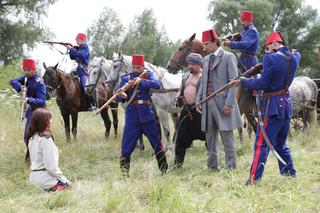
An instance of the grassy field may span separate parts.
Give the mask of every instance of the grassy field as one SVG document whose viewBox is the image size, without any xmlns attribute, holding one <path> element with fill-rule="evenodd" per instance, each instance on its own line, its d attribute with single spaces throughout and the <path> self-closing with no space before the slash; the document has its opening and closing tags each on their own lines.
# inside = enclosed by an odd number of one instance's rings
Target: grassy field
<svg viewBox="0 0 320 213">
<path fill-rule="evenodd" d="M 252 148 L 253 140 L 246 136 L 244 144 L 241 148 L 238 142 L 238 170 L 231 172 L 223 169 L 220 173 L 209 173 L 206 168 L 206 152 L 203 142 L 196 141 L 192 149 L 188 150 L 184 167 L 181 171 L 171 170 L 167 174 L 162 176 L 148 144 L 144 153 L 137 150 L 133 153 L 129 180 L 121 180 L 119 166 L 120 147 L 123 125 L 123 111 L 120 109 L 120 120 L 119 135 L 116 139 L 111 136 L 106 143 L 103 137 L 103 124 L 100 117 L 92 118 L 90 113 L 81 113 L 79 117 L 78 140 L 66 145 L 62 120 L 55 102 L 50 101 L 48 107 L 53 113 L 53 129 L 56 143 L 60 150 L 60 167 L 65 175 L 74 182 L 75 188 L 68 191 L 52 193 L 44 192 L 28 184 L 27 179 L 29 170 L 24 163 L 25 146 L 23 142 L 23 130 L 18 128 L 19 104 L 17 97 L 0 93 L 0 179 L 0 212 L 320 212 L 320 145 L 318 129 L 310 130 L 309 134 L 293 133 L 293 137 L 289 139 L 288 143 L 291 148 L 297 173 L 297 178 L 289 179 L 281 176 L 274 156 L 270 155 L 263 180 L 257 185 L 246 187 L 245 182 L 248 176 L 253 153 Z M 172 153 L 167 153 L 170 169 L 173 164 L 173 157 Z M 223 150 L 221 155 L 222 167 L 224 163 Z"/>
</svg>

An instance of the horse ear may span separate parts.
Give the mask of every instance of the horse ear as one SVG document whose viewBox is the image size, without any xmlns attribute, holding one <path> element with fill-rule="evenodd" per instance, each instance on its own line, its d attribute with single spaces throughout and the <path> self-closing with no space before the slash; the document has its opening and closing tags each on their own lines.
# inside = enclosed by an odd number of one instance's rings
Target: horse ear
<svg viewBox="0 0 320 213">
<path fill-rule="evenodd" d="M 119 59 L 122 55 L 122 51 L 119 51 L 118 54 Z"/>
<path fill-rule="evenodd" d="M 195 33 L 188 39 L 191 41 L 195 39 L 196 35 L 196 33 Z"/>
<path fill-rule="evenodd" d="M 45 69 L 46 71 L 47 69 L 47 67 L 45 62 L 43 62 L 43 66 Z"/>
<path fill-rule="evenodd" d="M 58 63 L 54 66 L 54 70 L 57 70 L 58 64 L 60 63 Z"/>
</svg>

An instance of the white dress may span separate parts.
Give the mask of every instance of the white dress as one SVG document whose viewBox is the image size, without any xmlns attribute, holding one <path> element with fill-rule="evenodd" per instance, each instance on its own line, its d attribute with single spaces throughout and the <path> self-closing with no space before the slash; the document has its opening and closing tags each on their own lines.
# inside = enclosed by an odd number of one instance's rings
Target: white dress
<svg viewBox="0 0 320 213">
<path fill-rule="evenodd" d="M 51 137 L 40 136 L 36 132 L 29 140 L 28 146 L 30 155 L 31 167 L 31 172 L 29 176 L 29 180 L 31 184 L 35 185 L 43 189 L 48 189 L 57 184 L 58 180 L 64 183 L 69 182 L 63 175 L 59 167 L 59 152 L 57 147 L 54 143 Z"/>
</svg>

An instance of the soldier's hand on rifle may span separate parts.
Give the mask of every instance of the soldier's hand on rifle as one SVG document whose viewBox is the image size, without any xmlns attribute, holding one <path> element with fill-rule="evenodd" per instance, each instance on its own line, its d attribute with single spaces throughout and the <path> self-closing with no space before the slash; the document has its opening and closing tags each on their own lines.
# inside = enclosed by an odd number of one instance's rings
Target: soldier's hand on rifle
<svg viewBox="0 0 320 213">
<path fill-rule="evenodd" d="M 202 112 L 202 107 L 201 106 L 197 106 L 196 109 L 197 112 L 201 114 Z"/>
<path fill-rule="evenodd" d="M 71 45 L 65 45 L 65 47 L 69 50 L 74 47 Z"/>
<path fill-rule="evenodd" d="M 142 80 L 140 79 L 142 78 L 137 77 L 134 82 L 133 85 L 133 87 L 140 85 Z"/>
<path fill-rule="evenodd" d="M 22 97 L 21 99 L 22 103 L 27 103 L 28 98 L 26 97 Z"/>
<path fill-rule="evenodd" d="M 239 87 L 241 83 L 241 79 L 236 79 L 238 80 L 231 80 L 229 83 L 231 88 L 232 87 Z"/>
<path fill-rule="evenodd" d="M 127 97 L 127 94 L 124 92 L 122 92 L 118 94 L 118 96 L 124 99 L 128 98 Z"/>
<path fill-rule="evenodd" d="M 223 45 L 226 46 L 230 46 L 231 41 L 229 39 L 225 39 L 227 40 L 223 41 Z"/>
<path fill-rule="evenodd" d="M 23 85 L 21 85 L 21 92 L 26 92 L 27 91 L 27 87 Z"/>
<path fill-rule="evenodd" d="M 225 105 L 224 104 L 223 112 L 225 116 L 229 116 L 231 114 L 232 108 L 231 106 Z"/>
</svg>

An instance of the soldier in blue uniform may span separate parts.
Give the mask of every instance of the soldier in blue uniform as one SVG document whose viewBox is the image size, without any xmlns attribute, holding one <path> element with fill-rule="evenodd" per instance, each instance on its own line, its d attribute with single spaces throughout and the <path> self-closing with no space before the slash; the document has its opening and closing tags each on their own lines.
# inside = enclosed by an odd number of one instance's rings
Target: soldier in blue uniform
<svg viewBox="0 0 320 213">
<path fill-rule="evenodd" d="M 168 166 L 163 146 L 161 142 L 159 129 L 156 122 L 154 113 L 151 108 L 151 100 L 150 89 L 160 89 L 160 82 L 156 80 L 152 72 L 148 72 L 146 78 L 141 78 L 137 77 L 144 71 L 144 55 L 134 54 L 132 56 L 132 73 L 129 75 L 121 78 L 120 88 L 132 79 L 136 79 L 134 83 L 134 87 L 129 90 L 125 93 L 120 94 L 117 101 L 124 102 L 130 100 L 127 108 L 125 112 L 125 123 L 122 141 L 121 153 L 120 168 L 123 175 L 128 177 L 130 166 L 130 157 L 136 146 L 139 137 L 143 134 L 147 137 L 154 151 L 160 169 L 162 173 L 166 172 Z M 138 87 L 135 93 L 134 91 L 136 86 Z M 134 95 L 135 95 L 131 101 L 130 99 Z"/>
<path fill-rule="evenodd" d="M 290 124 L 290 120 L 292 116 L 292 107 L 289 95 L 288 89 L 295 75 L 296 70 L 301 57 L 297 51 L 289 50 L 285 45 L 283 38 L 279 32 L 272 32 L 267 39 L 266 45 L 265 46 L 269 53 L 266 54 L 263 58 L 263 71 L 260 78 L 241 78 L 241 80 L 233 80 L 232 83 L 235 87 L 241 84 L 243 88 L 254 89 L 259 90 L 259 97 L 261 101 L 259 108 L 262 112 L 264 125 L 267 135 L 275 150 L 286 163 L 286 166 L 279 161 L 279 168 L 281 175 L 295 177 L 296 173 L 290 151 L 286 144 L 286 140 Z M 247 184 L 251 184 L 261 179 L 270 149 L 267 145 L 261 130 L 262 127 L 258 126 L 254 148 L 254 156 L 250 171 L 250 176 Z"/>
<path fill-rule="evenodd" d="M 18 92 L 25 90 L 26 90 L 26 99 L 21 101 L 28 103 L 28 106 L 25 117 L 26 117 L 26 123 L 24 133 L 24 142 L 26 143 L 27 130 L 28 128 L 30 119 L 33 111 L 39 107 L 45 107 L 46 101 L 46 89 L 45 85 L 38 75 L 36 73 L 36 64 L 34 60 L 30 59 L 24 59 L 23 62 L 23 68 L 25 75 L 10 80 L 10 85 Z M 27 80 L 25 83 L 25 79 Z"/>
<path fill-rule="evenodd" d="M 231 40 L 233 41 L 228 40 L 224 41 L 224 46 L 230 46 L 231 49 L 238 49 L 241 53 L 239 61 L 241 72 L 243 72 L 249 69 L 254 66 L 258 63 L 257 55 L 259 39 L 259 33 L 253 24 L 253 12 L 251 11 L 242 11 L 242 12 L 240 16 L 241 24 L 244 30 L 241 34 L 240 33 L 241 37 L 240 41 Z"/>
<path fill-rule="evenodd" d="M 85 87 L 88 74 L 88 70 L 90 55 L 89 47 L 86 43 L 86 35 L 82 33 L 80 33 L 75 37 L 78 47 L 74 47 L 70 45 L 66 45 L 66 46 L 69 51 L 70 58 L 78 63 L 78 66 L 76 70 L 76 73 L 80 79 L 80 85 L 83 91 L 85 91 L 84 87 Z"/>
</svg>

